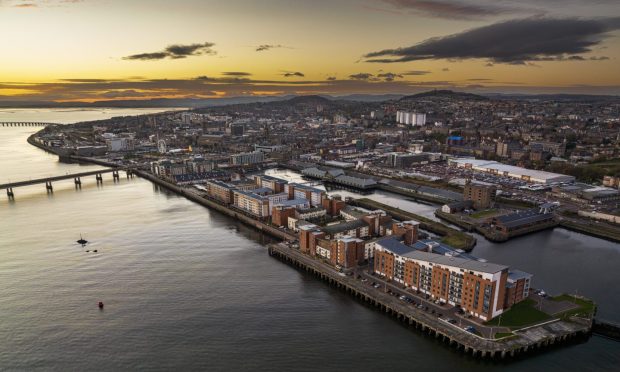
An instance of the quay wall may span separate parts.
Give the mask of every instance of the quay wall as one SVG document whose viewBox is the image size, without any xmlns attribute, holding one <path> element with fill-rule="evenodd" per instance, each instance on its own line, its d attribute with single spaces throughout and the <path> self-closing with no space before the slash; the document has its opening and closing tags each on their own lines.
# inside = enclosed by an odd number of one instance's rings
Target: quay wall
<svg viewBox="0 0 620 372">
<path fill-rule="evenodd" d="M 236 219 L 243 223 L 255 228 L 278 239 L 289 241 L 293 241 L 297 240 L 297 236 L 286 232 L 251 217 L 210 200 L 188 191 L 182 188 L 143 171 L 133 171 L 138 176 L 148 180 L 177 194 L 206 207 L 212 209 Z"/>
</svg>

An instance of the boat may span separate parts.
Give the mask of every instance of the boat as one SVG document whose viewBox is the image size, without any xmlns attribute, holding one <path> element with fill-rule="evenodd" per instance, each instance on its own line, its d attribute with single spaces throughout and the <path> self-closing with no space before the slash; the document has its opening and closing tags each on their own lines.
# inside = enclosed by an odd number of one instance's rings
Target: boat
<svg viewBox="0 0 620 372">
<path fill-rule="evenodd" d="M 82 244 L 80 245 L 85 246 L 88 242 L 87 240 L 83 239 L 82 235 L 80 233 L 80 239 L 76 241 L 78 242 L 76 243 Z"/>
</svg>

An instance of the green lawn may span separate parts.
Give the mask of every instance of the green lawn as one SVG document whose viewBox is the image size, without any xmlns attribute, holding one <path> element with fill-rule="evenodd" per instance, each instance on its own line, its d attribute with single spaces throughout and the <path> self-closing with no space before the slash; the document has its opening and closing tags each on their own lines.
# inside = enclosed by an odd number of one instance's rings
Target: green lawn
<svg viewBox="0 0 620 372">
<path fill-rule="evenodd" d="M 560 317 L 565 318 L 576 315 L 587 317 L 594 313 L 596 306 L 594 302 L 592 301 L 577 297 L 568 294 L 564 294 L 551 298 L 551 300 L 556 301 L 565 301 L 575 303 L 580 307 L 573 309 L 569 310 L 563 313 L 559 314 Z"/>
<path fill-rule="evenodd" d="M 500 326 L 512 328 L 518 328 L 542 322 L 552 318 L 549 315 L 535 308 L 536 302 L 530 299 L 527 299 L 515 305 L 509 310 L 501 315 L 501 321 L 499 316 L 486 323 L 487 325 Z"/>
<path fill-rule="evenodd" d="M 446 236 L 441 239 L 442 243 L 457 248 L 466 247 L 468 242 L 467 236 L 463 234 L 451 234 Z"/>
<path fill-rule="evenodd" d="M 496 339 L 506 338 L 508 337 L 515 336 L 513 335 L 515 334 L 506 332 L 507 333 L 502 332 L 499 332 L 494 335 L 495 340 Z"/>
</svg>

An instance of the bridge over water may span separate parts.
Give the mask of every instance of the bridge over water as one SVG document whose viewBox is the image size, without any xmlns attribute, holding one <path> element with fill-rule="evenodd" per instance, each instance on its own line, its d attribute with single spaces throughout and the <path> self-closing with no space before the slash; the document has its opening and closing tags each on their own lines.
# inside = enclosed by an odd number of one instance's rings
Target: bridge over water
<svg viewBox="0 0 620 372">
<path fill-rule="evenodd" d="M 95 176 L 97 183 L 103 183 L 103 174 L 112 173 L 113 180 L 120 180 L 119 171 L 122 170 L 126 172 L 127 178 L 133 177 L 134 174 L 131 169 L 110 168 L 108 169 L 104 169 L 79 173 L 75 173 L 58 176 L 48 177 L 23 181 L 13 182 L 2 184 L 0 184 L 0 190 L 5 188 L 9 199 L 14 199 L 15 195 L 13 190 L 14 188 L 28 186 L 38 184 L 45 184 L 46 190 L 49 193 L 53 192 L 52 182 L 70 179 L 73 179 L 76 187 L 77 188 L 81 187 L 81 177 Z"/>
<path fill-rule="evenodd" d="M 58 125 L 58 123 L 40 122 L 0 122 L 0 127 L 38 127 L 52 125 Z"/>
</svg>

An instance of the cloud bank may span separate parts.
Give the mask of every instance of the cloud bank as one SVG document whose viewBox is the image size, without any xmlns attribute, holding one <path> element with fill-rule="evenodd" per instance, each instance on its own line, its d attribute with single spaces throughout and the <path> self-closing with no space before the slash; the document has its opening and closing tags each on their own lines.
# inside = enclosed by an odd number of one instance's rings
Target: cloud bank
<svg viewBox="0 0 620 372">
<path fill-rule="evenodd" d="M 454 60 L 471 59 L 486 59 L 491 63 L 523 64 L 529 61 L 558 61 L 587 59 L 580 54 L 589 53 L 614 31 L 620 29 L 620 17 L 612 18 L 586 19 L 575 18 L 565 19 L 557 19 L 541 17 L 532 17 L 501 22 L 441 37 L 431 38 L 412 46 L 371 52 L 364 55 L 366 62 L 381 63 L 393 63 L 423 60 L 450 59 Z"/>
</svg>

